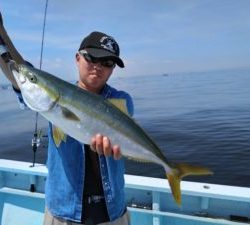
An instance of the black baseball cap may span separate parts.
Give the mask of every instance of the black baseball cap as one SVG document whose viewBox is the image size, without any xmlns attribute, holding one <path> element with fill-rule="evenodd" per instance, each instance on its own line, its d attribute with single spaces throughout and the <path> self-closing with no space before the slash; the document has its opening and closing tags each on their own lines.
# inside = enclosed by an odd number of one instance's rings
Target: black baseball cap
<svg viewBox="0 0 250 225">
<path fill-rule="evenodd" d="M 123 68 L 124 64 L 120 57 L 119 58 L 120 51 L 118 43 L 116 42 L 114 38 L 104 33 L 96 31 L 94 31 L 84 38 L 79 48 L 79 51 L 84 49 L 85 50 L 93 57 L 98 58 L 110 59 L 114 61 L 119 67 Z"/>
</svg>

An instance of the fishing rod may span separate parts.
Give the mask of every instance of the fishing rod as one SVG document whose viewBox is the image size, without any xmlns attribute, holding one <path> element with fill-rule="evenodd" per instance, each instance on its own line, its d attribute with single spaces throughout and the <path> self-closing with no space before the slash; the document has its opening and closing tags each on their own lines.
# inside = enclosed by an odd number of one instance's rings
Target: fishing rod
<svg viewBox="0 0 250 225">
<path fill-rule="evenodd" d="M 33 159 L 33 163 L 31 167 L 33 167 L 35 166 L 36 156 L 37 148 L 40 146 L 41 140 L 40 138 L 42 134 L 41 135 L 41 130 L 39 133 L 38 130 L 38 112 L 36 112 L 35 117 L 35 125 L 34 134 L 32 140 Z M 42 32 L 41 48 L 40 55 L 40 59 L 39 68 L 41 71 L 43 59 L 44 39 L 45 33 L 46 22 L 47 12 L 48 4 L 48 0 L 46 0 L 45 8 L 44 13 L 43 27 Z"/>
</svg>

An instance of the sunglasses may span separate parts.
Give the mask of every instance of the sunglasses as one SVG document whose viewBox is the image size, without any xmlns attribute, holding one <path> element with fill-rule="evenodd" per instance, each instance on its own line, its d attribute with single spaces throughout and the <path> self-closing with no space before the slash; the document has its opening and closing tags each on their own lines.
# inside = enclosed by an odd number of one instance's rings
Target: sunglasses
<svg viewBox="0 0 250 225">
<path fill-rule="evenodd" d="M 97 58 L 94 57 L 90 55 L 87 51 L 83 50 L 81 51 L 78 52 L 84 57 L 84 58 L 87 62 L 92 63 L 99 63 L 103 66 L 109 68 L 115 67 L 116 63 L 112 60 L 108 60 Z"/>
</svg>

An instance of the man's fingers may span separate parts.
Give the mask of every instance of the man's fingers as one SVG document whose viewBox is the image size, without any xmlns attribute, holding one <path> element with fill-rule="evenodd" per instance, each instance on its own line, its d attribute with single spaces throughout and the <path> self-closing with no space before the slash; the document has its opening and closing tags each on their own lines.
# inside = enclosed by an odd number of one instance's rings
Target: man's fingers
<svg viewBox="0 0 250 225">
<path fill-rule="evenodd" d="M 113 156 L 115 160 L 118 160 L 122 157 L 120 147 L 119 145 L 114 145 L 112 150 L 113 152 Z"/>
<path fill-rule="evenodd" d="M 93 137 L 92 136 L 90 146 L 91 150 L 96 152 L 96 139 L 97 138 Z"/>
<path fill-rule="evenodd" d="M 110 156 L 112 153 L 111 145 L 110 140 L 108 137 L 104 136 L 103 139 L 103 152 L 105 156 Z"/>
<path fill-rule="evenodd" d="M 90 145 L 91 149 L 101 155 L 102 154 L 104 154 L 106 156 L 112 156 L 113 154 L 114 159 L 118 160 L 119 159 L 122 157 L 120 147 L 121 146 L 117 145 L 112 146 L 110 139 L 106 136 L 100 135 L 102 134 L 98 134 L 93 137 L 92 137 Z"/>
<path fill-rule="evenodd" d="M 100 134 L 98 134 L 95 136 L 96 140 L 96 150 L 98 154 L 103 154 L 103 136 Z"/>
</svg>

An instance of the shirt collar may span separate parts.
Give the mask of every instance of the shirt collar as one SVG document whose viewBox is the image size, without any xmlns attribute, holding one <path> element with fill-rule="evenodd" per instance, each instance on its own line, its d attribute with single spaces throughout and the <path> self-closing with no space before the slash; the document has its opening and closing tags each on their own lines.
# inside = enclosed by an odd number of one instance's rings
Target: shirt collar
<svg viewBox="0 0 250 225">
<path fill-rule="evenodd" d="M 101 91 L 100 95 L 101 94 L 104 98 L 109 98 L 111 95 L 111 89 L 109 85 L 107 84 L 105 84 L 105 85 Z M 78 81 L 76 81 L 76 85 L 78 85 Z"/>
<path fill-rule="evenodd" d="M 106 83 L 103 89 L 102 88 L 101 95 L 105 98 L 109 98 L 111 95 L 111 89 L 109 85 L 107 84 Z"/>
</svg>

